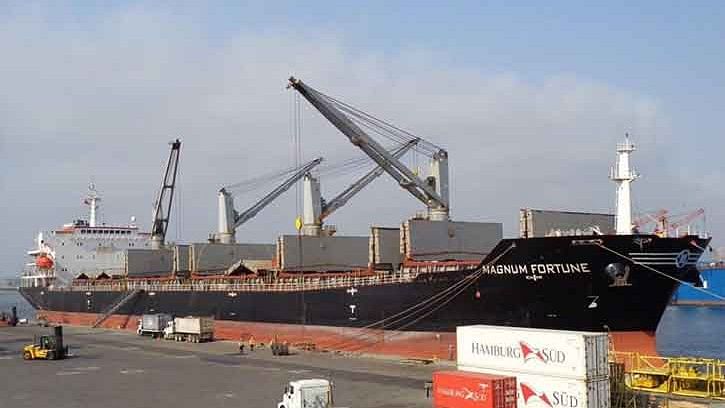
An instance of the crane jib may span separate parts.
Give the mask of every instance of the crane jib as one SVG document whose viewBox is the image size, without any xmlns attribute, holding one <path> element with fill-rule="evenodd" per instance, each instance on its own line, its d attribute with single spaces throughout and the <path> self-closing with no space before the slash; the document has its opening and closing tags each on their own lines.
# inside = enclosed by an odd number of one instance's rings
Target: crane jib
<svg viewBox="0 0 725 408">
<path fill-rule="evenodd" d="M 398 182 L 402 186 L 427 206 L 440 212 L 447 213 L 448 205 L 447 199 L 442 198 L 433 188 L 414 174 L 411 170 L 392 155 L 358 126 L 344 113 L 328 101 L 326 96 L 310 87 L 294 77 L 290 77 L 289 84 L 311 103 L 316 109 L 348 138 L 350 142 L 361 149 Z"/>
</svg>

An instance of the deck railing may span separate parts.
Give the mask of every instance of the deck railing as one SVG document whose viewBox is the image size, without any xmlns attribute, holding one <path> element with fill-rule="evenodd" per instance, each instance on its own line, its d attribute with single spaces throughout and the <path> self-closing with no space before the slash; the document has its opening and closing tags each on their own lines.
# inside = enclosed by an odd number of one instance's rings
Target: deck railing
<svg viewBox="0 0 725 408">
<path fill-rule="evenodd" d="M 91 281 L 87 283 L 77 282 L 70 287 L 57 290 L 82 291 L 127 291 L 139 289 L 148 292 L 181 291 L 197 291 L 202 292 L 215 291 L 238 292 L 271 292 L 312 291 L 329 289 L 359 287 L 395 284 L 408 283 L 416 279 L 420 273 L 414 272 L 400 272 L 396 273 L 367 276 L 356 276 L 306 277 L 288 277 L 278 278 L 272 282 L 267 281 L 263 278 L 253 278 L 242 280 L 231 279 L 222 277 L 214 279 L 131 280 L 107 281 Z"/>
</svg>

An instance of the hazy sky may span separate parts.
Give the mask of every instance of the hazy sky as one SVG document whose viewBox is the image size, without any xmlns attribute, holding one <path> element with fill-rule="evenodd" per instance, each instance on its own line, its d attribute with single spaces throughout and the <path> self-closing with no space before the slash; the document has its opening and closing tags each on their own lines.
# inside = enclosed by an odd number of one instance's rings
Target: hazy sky
<svg viewBox="0 0 725 408">
<path fill-rule="evenodd" d="M 602 2 L 596 6 L 577 2 L 321 2 L 213 2 L 208 6 L 177 2 L 2 2 L 0 11 L 0 276 L 17 275 L 38 230 L 53 228 L 87 213 L 80 202 L 89 181 L 94 180 L 103 196 L 101 215 L 106 223 L 126 223 L 133 214 L 147 229 L 169 142 L 177 136 L 183 139 L 180 188 L 169 238 L 185 241 L 204 240 L 216 227 L 216 192 L 220 186 L 291 166 L 293 159 L 290 112 L 295 96 L 284 87 L 290 75 L 449 149 L 453 219 L 503 222 L 506 236 L 517 235 L 519 207 L 612 211 L 615 185 L 607 179 L 616 143 L 629 131 L 640 148 L 633 161 L 643 177 L 633 185 L 636 211 L 666 208 L 677 214 L 705 206 L 708 226 L 718 244 L 725 231 L 723 148 L 725 101 L 725 2 Z M 328 220 L 343 234 L 367 234 L 370 224 L 394 226 L 423 207 L 385 176 Z M 302 133 L 304 158 L 322 155 L 330 162 L 359 154 L 355 147 L 304 102 Z M 238 230 L 238 241 L 272 242 L 277 235 L 294 231 L 295 201 L 293 191 Z M 331 197 L 355 175 L 322 180 L 324 196 Z M 240 208 L 262 195 L 262 191 L 237 197 Z"/>
</svg>

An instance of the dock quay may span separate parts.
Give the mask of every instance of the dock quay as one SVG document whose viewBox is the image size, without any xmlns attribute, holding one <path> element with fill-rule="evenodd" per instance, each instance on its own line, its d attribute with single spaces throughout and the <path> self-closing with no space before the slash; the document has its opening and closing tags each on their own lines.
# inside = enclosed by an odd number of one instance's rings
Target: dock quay
<svg viewBox="0 0 725 408">
<path fill-rule="evenodd" d="M 454 369 L 455 363 L 443 360 L 437 361 L 293 349 L 290 356 L 274 356 L 270 348 L 260 344 L 251 352 L 248 347 L 240 354 L 238 341 L 218 341 L 206 343 L 187 343 L 141 337 L 130 331 L 65 325 L 65 342 L 70 348 L 70 358 L 56 361 L 24 361 L 21 354 L 23 346 L 32 342 L 35 336 L 49 333 L 49 327 L 34 326 L 0 327 L 0 364 L 5 372 L 14 374 L 4 377 L 5 392 L 0 406 L 25 407 L 65 407 L 88 406 L 102 402 L 106 408 L 146 407 L 152 401 L 155 406 L 194 407 L 256 407 L 275 406 L 288 382 L 306 378 L 328 378 L 334 385 L 335 407 L 431 407 L 433 401 L 425 394 L 435 371 Z M 629 353 L 610 354 L 611 402 L 606 405 L 615 408 L 725 408 L 724 363 L 718 360 L 652 357 Z"/>
<path fill-rule="evenodd" d="M 269 348 L 260 348 L 240 354 L 237 342 L 224 341 L 196 344 L 152 339 L 124 331 L 73 326 L 65 326 L 65 344 L 70 345 L 71 358 L 53 361 L 24 361 L 21 354 L 23 346 L 32 342 L 34 335 L 47 334 L 50 328 L 35 326 L 19 326 L 14 328 L 0 328 L 0 366 L 7 375 L 3 376 L 3 395 L 0 399 L 0 406 L 17 407 L 54 407 L 103 406 L 107 408 L 124 408 L 153 406 L 183 408 L 190 407 L 273 407 L 279 402 L 284 388 L 290 381 L 305 378 L 329 378 L 334 384 L 335 407 L 424 407 L 432 405 L 425 395 L 424 384 L 442 364 L 412 364 L 408 361 L 377 358 L 344 356 L 332 353 L 293 352 L 290 356 L 274 357 Z"/>
</svg>

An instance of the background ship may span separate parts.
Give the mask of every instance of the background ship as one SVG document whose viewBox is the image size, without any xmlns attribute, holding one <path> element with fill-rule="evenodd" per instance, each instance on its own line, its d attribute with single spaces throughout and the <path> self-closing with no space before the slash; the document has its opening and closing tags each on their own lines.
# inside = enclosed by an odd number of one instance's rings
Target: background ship
<svg viewBox="0 0 725 408">
<path fill-rule="evenodd" d="M 701 285 L 694 287 L 687 285 L 681 285 L 672 297 L 671 304 L 682 306 L 725 306 L 725 254 L 725 248 L 711 249 L 700 261 L 697 266 L 700 271 Z M 705 221 L 705 211 L 702 207 L 696 210 L 672 215 L 668 210 L 662 209 L 652 212 L 643 212 L 633 220 L 633 224 L 637 230 L 643 232 L 648 229 L 650 233 L 661 237 L 687 235 L 699 235 L 699 232 L 706 230 Z"/>
<path fill-rule="evenodd" d="M 681 286 L 677 291 L 673 297 L 672 303 L 675 305 L 690 306 L 725 306 L 725 268 L 721 260 L 716 262 L 702 263 L 699 265 L 702 283 L 702 288 L 707 290 L 707 293 L 688 286 Z M 711 294 L 720 295 L 716 297 Z"/>
<path fill-rule="evenodd" d="M 235 339 L 251 334 L 260 339 L 274 336 L 336 349 L 428 356 L 453 357 L 456 325 L 482 323 L 578 330 L 609 330 L 618 349 L 642 348 L 652 352 L 654 331 L 674 291 L 681 282 L 700 283 L 695 265 L 710 239 L 696 236 L 667 237 L 633 232 L 629 184 L 638 177 L 628 163 L 635 146 L 628 140 L 617 146 L 617 162 L 610 176 L 617 185 L 617 215 L 560 212 L 525 209 L 521 212 L 521 238 L 503 240 L 501 223 L 451 221 L 448 188 L 448 152 L 290 78 L 290 84 L 378 166 L 329 202 L 321 199 L 319 181 L 311 171 L 322 161 L 318 158 L 288 172 L 284 182 L 244 212 L 235 210 L 232 193 L 226 187 L 219 191 L 219 226 L 208 242 L 167 246 L 164 241 L 169 222 L 181 144 L 177 139 L 172 146 L 155 209 L 151 233 L 141 233 L 136 226 L 98 226 L 95 217 L 99 197 L 92 193 L 87 200 L 91 213 L 88 222 L 78 221 L 38 237 L 37 248 L 29 253 L 34 259 L 22 277 L 22 295 L 49 319 L 69 323 L 128 327 L 138 314 L 160 312 L 179 314 L 213 315 L 217 320 L 217 337 Z M 369 237 L 338 236 L 323 220 L 384 172 L 427 206 L 427 214 L 406 220 L 399 228 L 372 227 Z M 298 220 L 298 234 L 280 236 L 274 245 L 236 243 L 235 230 L 302 178 L 304 191 L 304 212 Z M 428 152 L 431 158 L 430 176 L 422 179 L 398 158 L 413 146 Z M 390 151 L 369 136 L 368 131 L 398 141 Z"/>
</svg>

